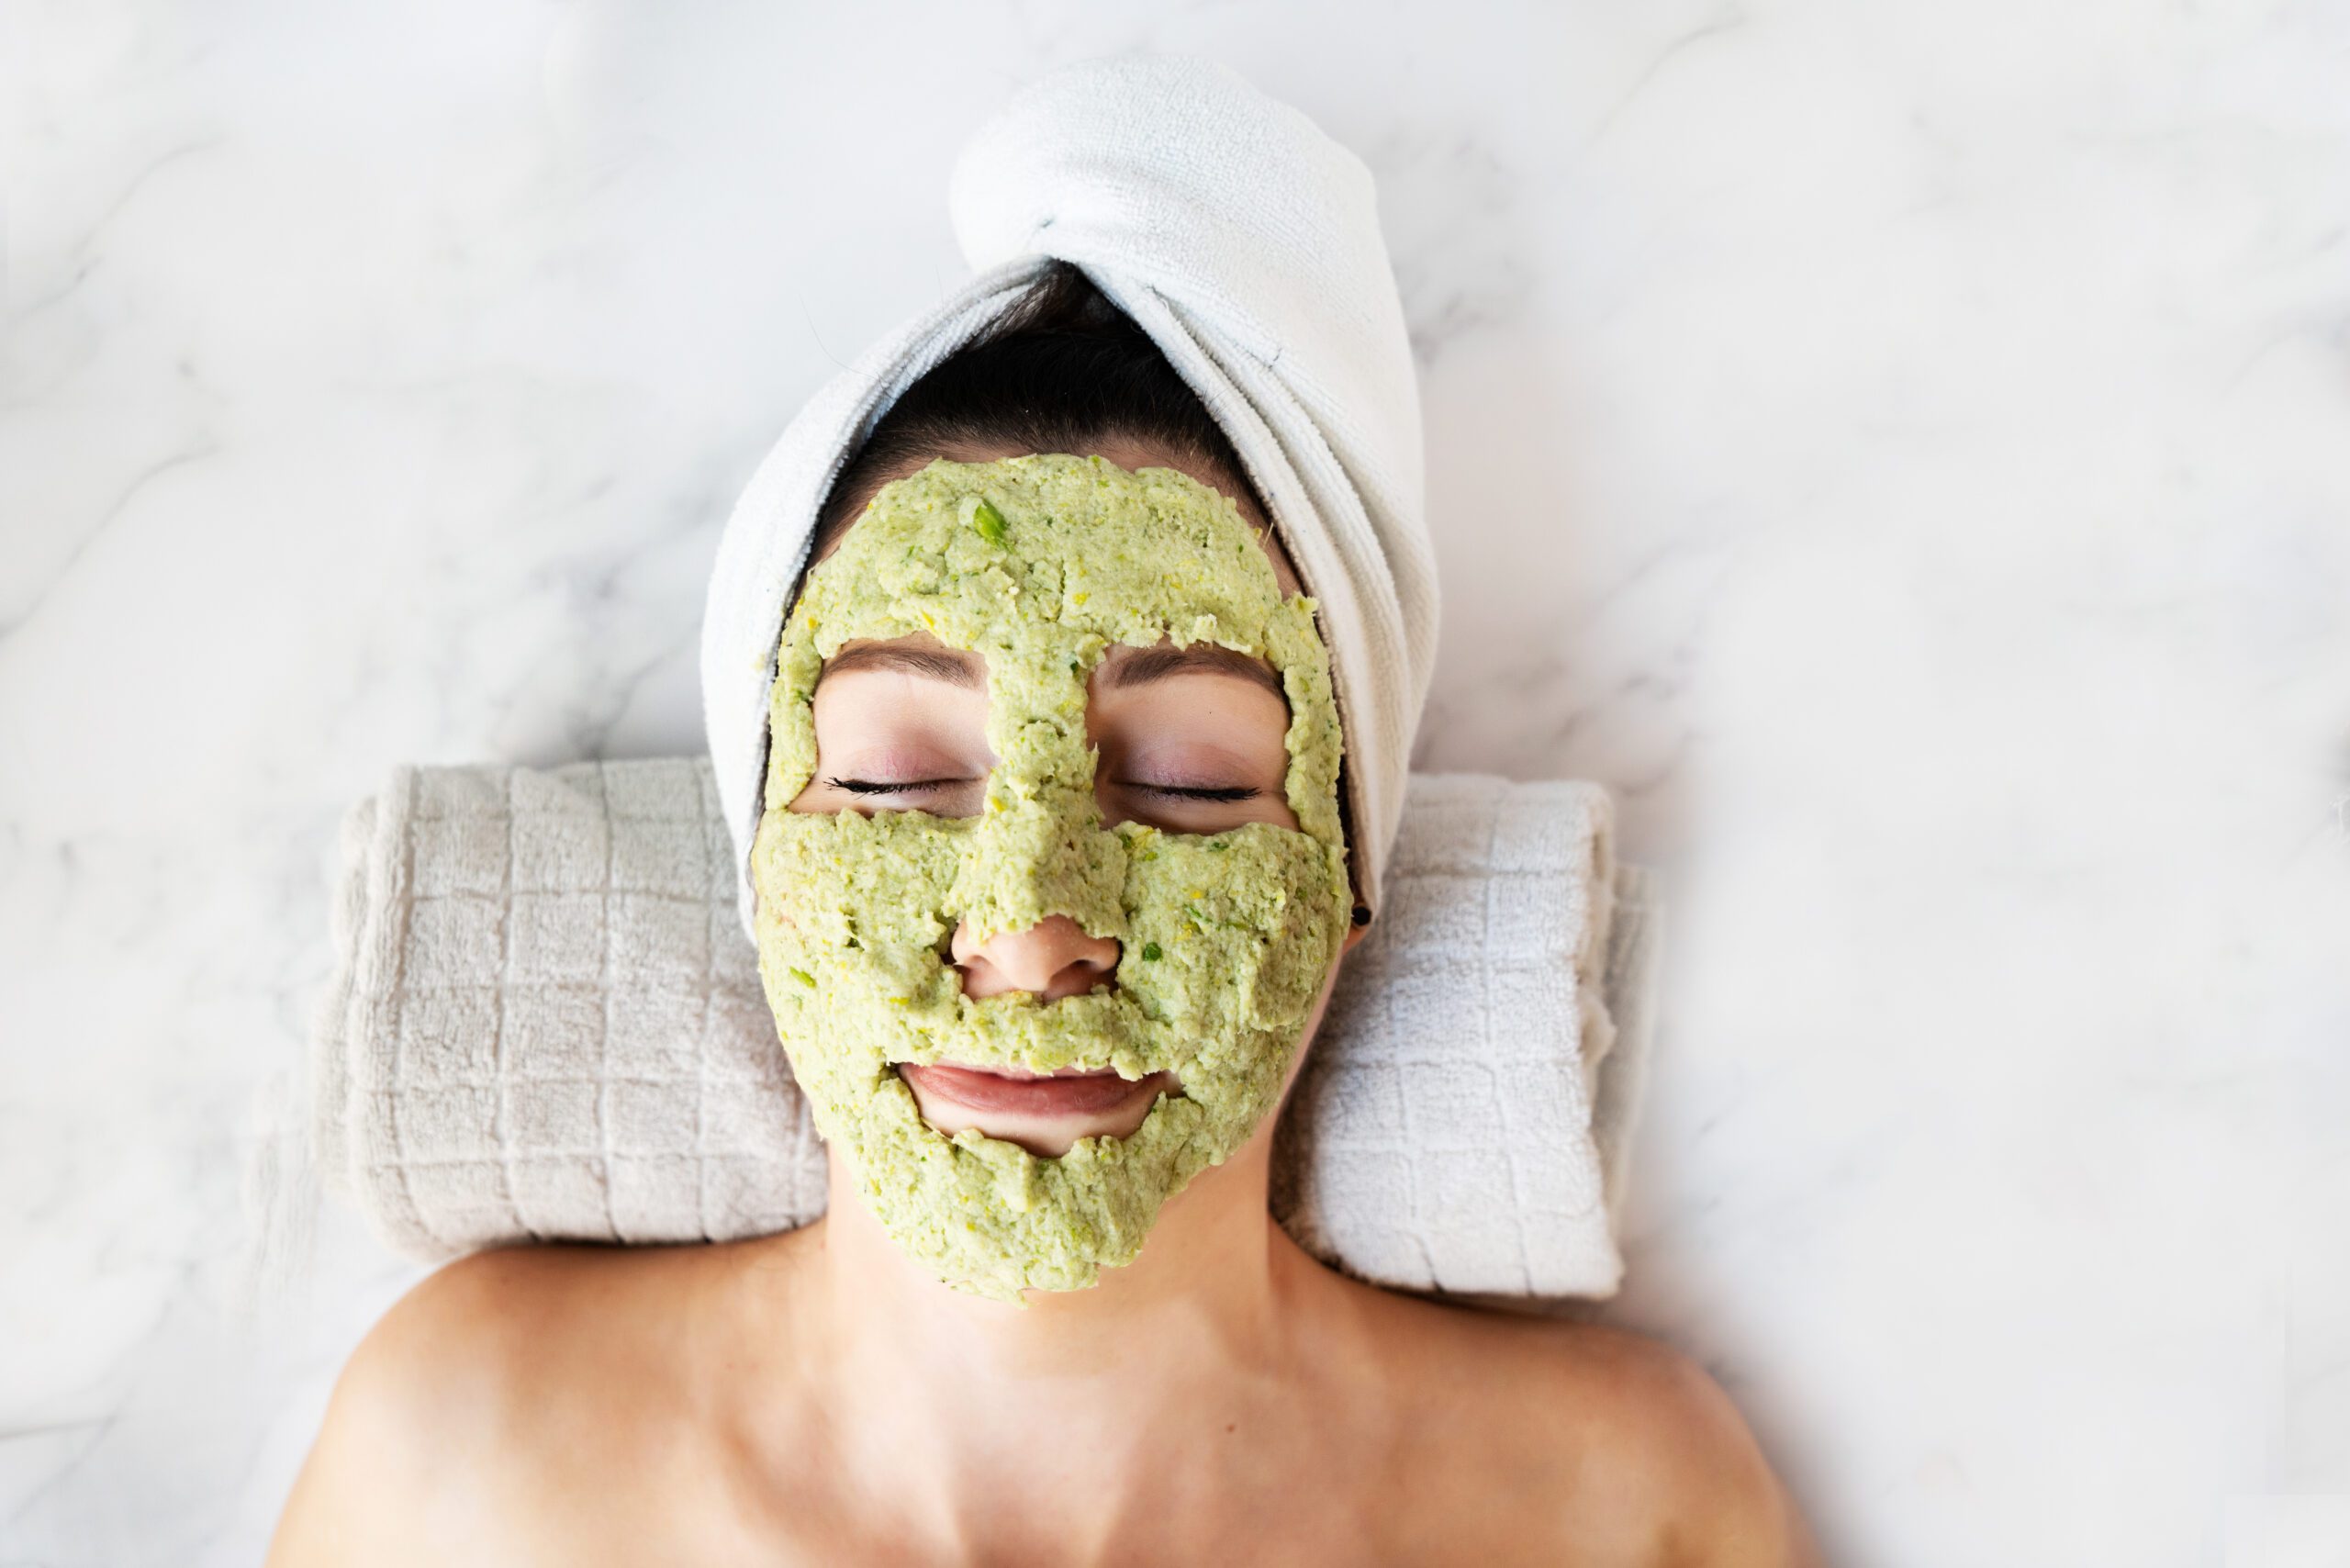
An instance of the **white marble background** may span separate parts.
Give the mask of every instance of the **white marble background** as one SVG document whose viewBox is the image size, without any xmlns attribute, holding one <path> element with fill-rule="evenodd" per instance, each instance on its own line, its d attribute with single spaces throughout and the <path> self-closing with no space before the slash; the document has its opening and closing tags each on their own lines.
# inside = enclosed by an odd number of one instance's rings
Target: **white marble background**
<svg viewBox="0 0 2350 1568">
<path fill-rule="evenodd" d="M 959 131 L 1050 62 L 1136 47 L 1211 53 L 1304 107 L 1373 165 L 1421 359 L 1449 621 L 1421 765 L 1606 780 L 1625 798 L 1625 849 L 1673 879 L 1663 1039 L 1639 1150 L 1629 1286 L 1612 1315 L 1696 1353 L 1731 1389 L 1841 1563 L 2268 1565 L 2350 1486 L 2350 6 L 2017 0 L 1201 5 L 263 4 L 6 0 L 6 411 L 0 449 L 0 1563 L 210 1565 L 256 1560 L 349 1346 L 414 1275 L 333 1215 L 307 1293 L 250 1304 L 241 1291 L 240 1169 L 254 1085 L 297 1054 L 327 965 L 325 876 L 338 813 L 397 761 L 554 760 L 696 750 L 699 597 L 724 510 L 795 405 L 840 361 L 959 277 L 942 194 Z"/>
</svg>

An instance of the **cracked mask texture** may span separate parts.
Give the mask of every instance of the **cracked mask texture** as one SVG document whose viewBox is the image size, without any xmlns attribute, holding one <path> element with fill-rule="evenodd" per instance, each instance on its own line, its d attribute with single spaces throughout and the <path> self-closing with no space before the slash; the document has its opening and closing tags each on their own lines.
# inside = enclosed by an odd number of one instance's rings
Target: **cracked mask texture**
<svg viewBox="0 0 2350 1568">
<path fill-rule="evenodd" d="M 1041 454 L 972 465 L 942 461 L 883 488 L 808 582 L 783 631 L 771 700 L 771 752 L 754 857 L 760 971 L 781 1038 L 822 1136 L 845 1154 L 868 1204 L 894 1242 L 952 1286 L 1011 1302 L 1024 1289 L 1078 1290 L 1136 1256 L 1163 1204 L 1201 1170 L 1231 1156 L 1270 1110 L 1351 915 L 1337 798 L 1341 733 L 1311 599 L 1281 596 L 1270 559 L 1232 501 L 1171 468 L 1127 471 L 1099 458 Z M 1280 675 L 1290 710 L 1284 795 L 1300 828 L 1257 823 L 1210 834 L 1102 822 L 1086 732 L 1087 678 L 1107 646 L 1213 643 L 1264 658 Z M 823 661 L 851 641 L 924 633 L 985 658 L 992 767 L 979 815 L 956 820 L 915 811 L 791 812 L 818 765 L 811 700 Z M 899 1062 L 1174 1072 L 1181 1092 L 1160 1096 L 1133 1136 L 1083 1138 L 1057 1159 L 968 1129 L 947 1137 L 923 1120 Z M 1058 914 L 1122 946 L 1113 985 L 1042 1005 L 1031 991 L 970 999 L 946 955 L 957 924 L 968 919 L 979 940 Z"/>
</svg>

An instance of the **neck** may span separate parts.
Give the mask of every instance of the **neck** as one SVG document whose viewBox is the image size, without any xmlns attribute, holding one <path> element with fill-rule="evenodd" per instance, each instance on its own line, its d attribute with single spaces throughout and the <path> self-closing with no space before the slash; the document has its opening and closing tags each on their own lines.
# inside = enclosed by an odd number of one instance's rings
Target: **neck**
<svg viewBox="0 0 2350 1568">
<path fill-rule="evenodd" d="M 835 1154 L 828 1216 L 800 1240 L 813 1250 L 792 1329 L 794 1361 L 816 1372 L 830 1428 L 844 1458 L 982 1485 L 999 1483 L 1049 1446 L 1057 1473 L 1118 1492 L 1136 1473 L 1132 1464 L 1233 1407 L 1291 1378 L 1299 1368 L 1301 1306 L 1324 1275 L 1271 1221 L 1267 1204 L 1271 1122 L 1225 1165 L 1204 1171 L 1164 1207 L 1139 1257 L 1083 1292 L 1029 1292 L 1024 1307 L 952 1291 L 900 1251 L 866 1208 Z"/>
</svg>

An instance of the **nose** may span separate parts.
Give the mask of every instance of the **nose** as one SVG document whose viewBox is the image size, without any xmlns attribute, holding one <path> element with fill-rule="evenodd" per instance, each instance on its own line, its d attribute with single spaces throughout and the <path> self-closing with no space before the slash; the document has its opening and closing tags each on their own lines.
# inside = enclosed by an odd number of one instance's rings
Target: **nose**
<svg viewBox="0 0 2350 1568">
<path fill-rule="evenodd" d="M 977 998 L 1020 991 L 1035 991 L 1043 1002 L 1085 993 L 1114 973 L 1122 951 L 1117 940 L 1090 936 L 1070 916 L 1056 914 L 1024 929 L 999 934 L 982 943 L 971 941 L 968 922 L 957 925 L 951 943 L 951 955 L 963 978 L 963 993 Z"/>
</svg>

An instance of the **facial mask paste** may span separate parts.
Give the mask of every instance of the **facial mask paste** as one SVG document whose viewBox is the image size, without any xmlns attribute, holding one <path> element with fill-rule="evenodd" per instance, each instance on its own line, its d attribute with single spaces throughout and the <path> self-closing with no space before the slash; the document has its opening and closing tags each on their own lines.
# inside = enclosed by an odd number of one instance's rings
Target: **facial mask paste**
<svg viewBox="0 0 2350 1568">
<path fill-rule="evenodd" d="M 873 1213 L 899 1246 L 956 1288 L 1015 1303 L 1024 1289 L 1079 1290 L 1135 1258 L 1163 1204 L 1202 1170 L 1228 1159 L 1270 1111 L 1349 920 L 1351 903 L 1337 801 L 1340 730 L 1311 599 L 1281 596 L 1269 557 L 1231 500 L 1171 468 L 1126 471 L 1100 458 L 1044 454 L 971 465 L 941 461 L 883 488 L 808 582 L 782 633 L 771 706 L 771 752 L 754 861 L 760 972 L 778 1031 L 820 1131 L 849 1161 Z M 1280 674 L 1291 713 L 1284 794 L 1300 829 L 1257 823 L 1208 835 L 1102 823 L 1086 731 L 1087 677 L 1109 645 L 1212 643 L 1263 658 Z M 823 661 L 851 641 L 924 633 L 985 657 L 992 768 L 980 814 L 957 820 L 914 811 L 791 812 L 818 763 L 811 702 Z M 1161 1096 L 1132 1137 L 1085 1138 L 1054 1159 L 969 1129 L 946 1137 L 924 1122 L 895 1064 L 943 1062 L 981 1067 L 1113 1069 L 1130 1081 L 1170 1070 L 1181 1092 Z M 957 922 L 969 920 L 979 941 L 1058 913 L 1122 946 L 1113 985 L 1041 1005 L 1032 991 L 967 998 L 947 953 Z"/>
</svg>

